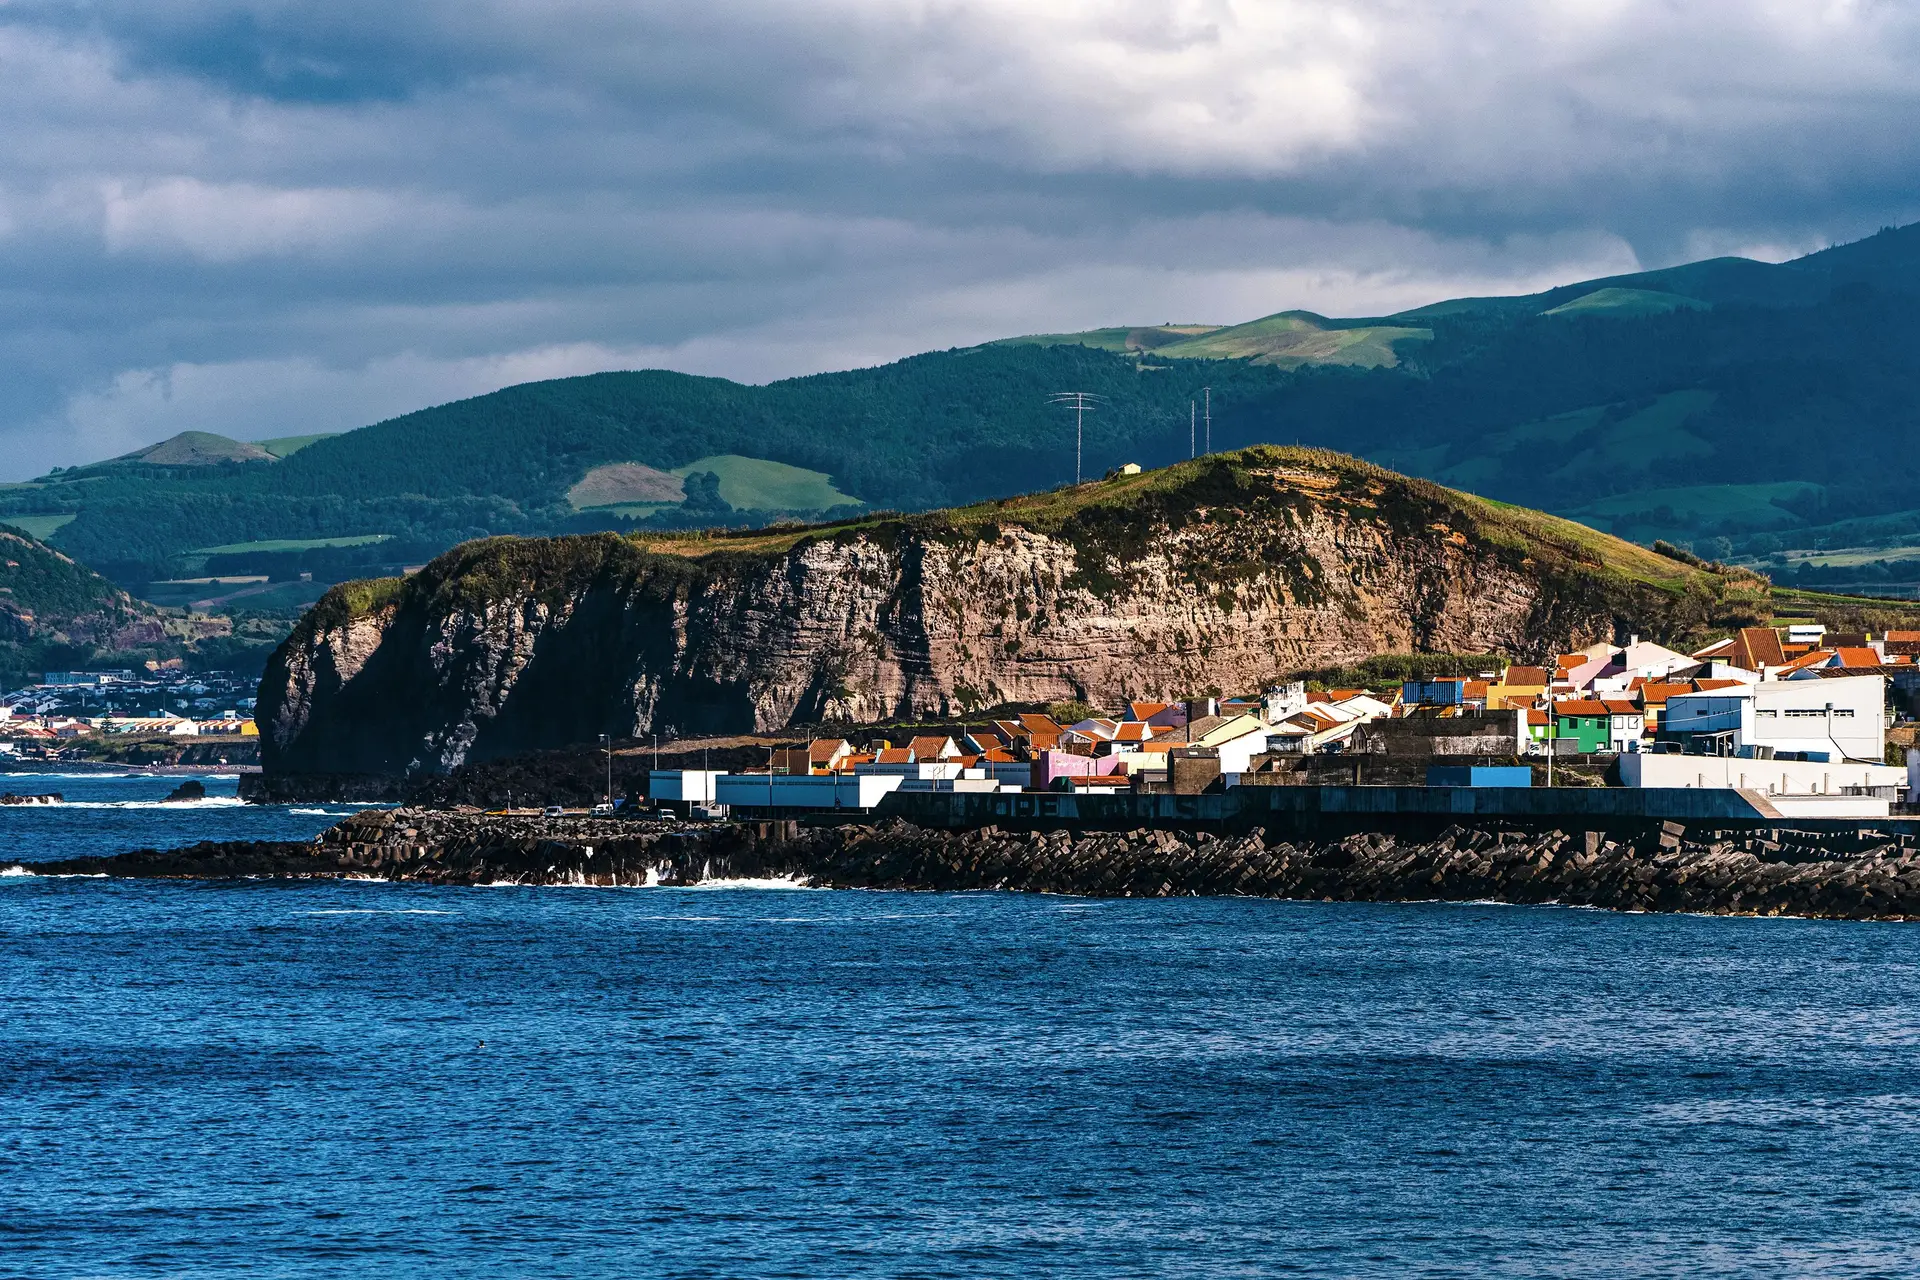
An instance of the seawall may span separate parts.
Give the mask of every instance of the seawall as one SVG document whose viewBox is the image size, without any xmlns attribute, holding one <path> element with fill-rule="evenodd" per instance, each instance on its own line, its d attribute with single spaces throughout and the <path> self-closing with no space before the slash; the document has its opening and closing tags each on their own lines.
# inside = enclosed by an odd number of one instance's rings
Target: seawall
<svg viewBox="0 0 1920 1280">
<path fill-rule="evenodd" d="M 972 828 L 952 831 L 893 819 L 812 826 L 787 821 L 690 827 L 613 820 L 514 818 L 405 809 L 356 814 L 308 843 L 232 843 L 33 864 L 30 871 L 166 878 L 371 878 L 437 884 L 685 885 L 727 878 L 795 878 L 820 887 L 932 890 L 1011 890 L 1098 896 L 1229 895 L 1343 901 L 1493 900 L 1638 910 L 1870 919 L 1920 918 L 1920 836 L 1856 824 L 1846 831 L 1653 823 L 1630 833 L 1521 821 L 1448 822 L 1433 829 L 1306 835 L 1259 827 L 1234 833 L 1145 827 L 1126 830 Z"/>
</svg>

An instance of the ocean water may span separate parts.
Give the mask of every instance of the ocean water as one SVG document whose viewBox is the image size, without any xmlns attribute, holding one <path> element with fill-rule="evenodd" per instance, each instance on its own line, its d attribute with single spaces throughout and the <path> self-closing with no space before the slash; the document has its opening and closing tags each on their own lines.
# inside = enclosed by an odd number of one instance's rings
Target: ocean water
<svg viewBox="0 0 1920 1280">
<path fill-rule="evenodd" d="M 445 889 L 377 884 L 156 884 L 0 876 L 0 1274 L 41 1277 L 1904 1276 L 1920 1272 L 1920 927 L 1632 915 L 1546 908 L 707 889 Z M 1 862 L 33 846 L 309 830 L 325 816 L 209 805 L 190 815 L 129 808 L 0 815 Z"/>
</svg>

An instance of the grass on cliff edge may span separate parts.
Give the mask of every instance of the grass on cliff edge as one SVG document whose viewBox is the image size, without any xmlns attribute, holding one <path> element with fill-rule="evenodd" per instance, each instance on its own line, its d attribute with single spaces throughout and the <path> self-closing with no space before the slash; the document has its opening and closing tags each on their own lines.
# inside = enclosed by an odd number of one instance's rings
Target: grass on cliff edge
<svg viewBox="0 0 1920 1280">
<path fill-rule="evenodd" d="M 783 554 L 804 540 L 835 537 L 890 525 L 961 534 L 1009 524 L 1052 533 L 1080 513 L 1097 508 L 1125 509 L 1150 496 L 1213 488 L 1205 482 L 1223 467 L 1244 481 L 1256 472 L 1277 473 L 1281 483 L 1312 496 L 1343 490 L 1395 489 L 1451 511 L 1487 542 L 1570 567 L 1576 565 L 1674 593 L 1717 576 L 1568 519 L 1456 491 L 1335 452 L 1302 447 L 1258 446 L 1127 476 L 911 516 L 888 512 L 832 524 L 784 526 L 743 532 L 719 531 L 630 536 L 640 546 L 655 553 L 692 559 L 719 553 Z"/>
<path fill-rule="evenodd" d="M 1452 490 L 1331 451 L 1300 447 L 1258 446 L 1141 473 L 916 515 L 882 512 L 834 523 L 781 525 L 756 530 L 624 535 L 623 541 L 639 551 L 690 563 L 711 556 L 756 558 L 783 555 L 805 542 L 905 530 L 939 538 L 983 536 L 1006 525 L 1054 536 L 1089 513 L 1116 514 L 1151 506 L 1205 506 L 1267 486 L 1278 496 L 1377 508 L 1398 501 L 1427 515 L 1442 513 L 1444 530 L 1507 552 L 1548 572 L 1571 572 L 1623 587 L 1645 587 L 1677 597 L 1693 592 L 1751 594 L 1758 605 L 1768 591 L 1765 579 L 1740 569 L 1722 573 L 1675 560 L 1564 518 Z M 342 584 L 328 592 L 301 623 L 300 633 L 339 624 L 398 600 L 409 586 L 432 593 L 464 584 L 486 599 L 516 587 L 524 574 L 569 561 L 563 547 L 617 535 L 602 534 L 580 539 L 487 539 L 449 551 L 412 579 L 384 579 Z M 542 548 L 528 560 L 525 549 Z"/>
</svg>

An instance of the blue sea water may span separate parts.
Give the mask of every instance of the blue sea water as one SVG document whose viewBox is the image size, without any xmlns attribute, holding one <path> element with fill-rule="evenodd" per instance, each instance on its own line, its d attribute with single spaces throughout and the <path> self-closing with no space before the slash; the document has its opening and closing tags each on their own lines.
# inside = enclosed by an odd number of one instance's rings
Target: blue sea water
<svg viewBox="0 0 1920 1280">
<path fill-rule="evenodd" d="M 0 1274 L 42 1277 L 1897 1276 L 1920 1274 L 1920 930 L 1912 926 L 1628 915 L 1564 909 L 713 889 L 445 889 L 377 884 L 168 884 L 0 876 Z M 35 848 L 313 830 L 326 816 L 207 805 L 191 814 L 132 808 L 0 815 L 0 863 Z"/>
</svg>

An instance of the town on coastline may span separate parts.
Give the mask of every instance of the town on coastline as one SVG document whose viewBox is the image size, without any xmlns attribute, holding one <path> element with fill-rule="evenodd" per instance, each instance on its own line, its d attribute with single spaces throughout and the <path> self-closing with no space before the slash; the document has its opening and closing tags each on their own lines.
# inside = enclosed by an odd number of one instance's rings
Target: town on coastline
<svg viewBox="0 0 1920 1280">
<path fill-rule="evenodd" d="M 251 715 L 256 704 L 257 680 L 226 671 L 187 672 L 176 663 L 152 663 L 147 671 L 124 669 L 45 672 L 38 681 L 0 694 L 0 767 L 119 765 L 142 767 L 185 765 L 236 768 L 258 764 L 258 729 Z"/>
<path fill-rule="evenodd" d="M 1247 696 L 1136 703 L 1070 720 L 1040 711 L 922 732 L 898 743 L 881 735 L 821 738 L 769 754 L 766 766 L 739 771 L 657 770 L 649 774 L 650 799 L 690 808 L 792 815 L 821 810 L 873 811 L 889 793 L 991 794 L 1030 791 L 1092 795 L 1206 795 L 1252 786 L 1371 785 L 1410 787 L 1712 789 L 1736 793 L 1760 817 L 1881 818 L 1920 810 L 1920 751 L 1915 751 L 1915 721 L 1920 718 L 1920 631 L 1843 634 L 1809 623 L 1746 629 L 1687 654 L 1636 637 L 1557 656 L 1552 667 L 1512 665 L 1460 677 L 1409 680 L 1385 687 L 1320 689 L 1299 681 Z"/>
<path fill-rule="evenodd" d="M 766 747 L 764 760 L 728 768 L 653 768 L 617 797 L 609 780 L 603 800 L 696 817 L 874 813 L 890 795 L 1218 796 L 1238 788 L 1338 785 L 1426 788 L 1701 789 L 1729 792 L 1760 817 L 1872 819 L 1920 813 L 1920 630 L 1844 634 L 1810 623 L 1747 628 L 1686 654 L 1637 637 L 1556 656 L 1552 666 L 1505 664 L 1468 675 L 1328 688 L 1298 680 L 1254 693 L 1100 708 L 1063 703 L 974 722 L 859 731 Z M 252 683 L 230 674 L 160 671 L 51 672 L 31 686 L 0 695 L 0 757 L 26 762 L 171 762 L 186 743 L 202 748 L 195 763 L 246 766 L 258 758 Z"/>
</svg>

